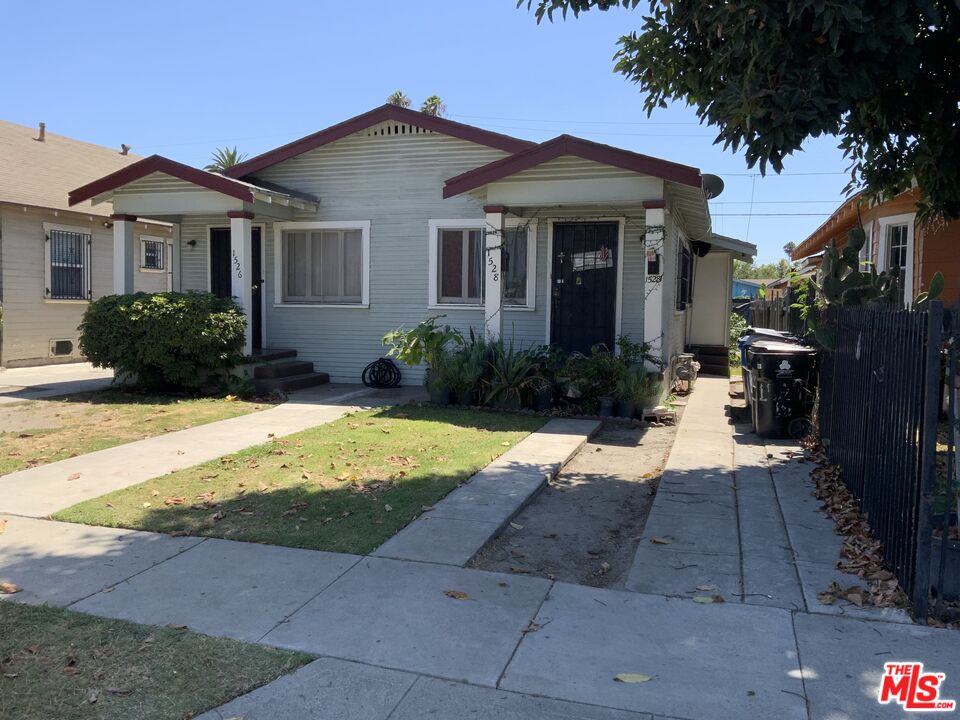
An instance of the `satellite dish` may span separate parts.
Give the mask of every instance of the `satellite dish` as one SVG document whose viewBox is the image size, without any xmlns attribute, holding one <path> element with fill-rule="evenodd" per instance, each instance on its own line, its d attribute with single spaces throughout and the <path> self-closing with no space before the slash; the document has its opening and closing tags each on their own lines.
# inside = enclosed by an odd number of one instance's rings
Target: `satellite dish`
<svg viewBox="0 0 960 720">
<path fill-rule="evenodd" d="M 712 174 L 702 174 L 702 185 L 707 199 L 709 200 L 717 197 L 724 191 L 724 182 L 719 176 Z"/>
</svg>

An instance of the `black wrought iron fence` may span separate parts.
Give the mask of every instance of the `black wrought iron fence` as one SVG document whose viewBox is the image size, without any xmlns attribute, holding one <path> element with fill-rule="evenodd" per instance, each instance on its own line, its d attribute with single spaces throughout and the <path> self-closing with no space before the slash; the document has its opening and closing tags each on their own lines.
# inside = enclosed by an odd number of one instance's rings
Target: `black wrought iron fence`
<svg viewBox="0 0 960 720">
<path fill-rule="evenodd" d="M 818 419 L 821 435 L 830 460 L 840 466 L 845 483 L 856 498 L 877 539 L 883 543 L 885 557 L 913 603 L 916 616 L 926 618 L 931 591 L 939 604 L 956 589 L 951 587 L 960 569 L 956 553 L 951 557 L 949 542 L 944 540 L 941 553 L 938 532 L 949 538 L 953 499 L 955 433 L 944 429 L 956 427 L 956 405 L 952 397 L 956 386 L 958 327 L 957 312 L 944 310 L 941 303 L 932 303 L 922 311 L 863 308 L 842 308 L 831 311 L 836 330 L 835 348 L 823 354 Z M 952 399 L 946 403 L 941 400 L 946 394 Z"/>
</svg>

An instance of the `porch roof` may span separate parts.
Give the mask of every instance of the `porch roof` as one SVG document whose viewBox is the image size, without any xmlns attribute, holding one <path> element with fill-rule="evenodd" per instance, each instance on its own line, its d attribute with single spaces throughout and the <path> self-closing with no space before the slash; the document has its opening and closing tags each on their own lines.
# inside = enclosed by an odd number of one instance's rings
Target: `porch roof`
<svg viewBox="0 0 960 720">
<path fill-rule="evenodd" d="M 73 206 L 88 200 L 94 204 L 114 200 L 115 209 L 147 216 L 177 214 L 185 211 L 177 190 L 204 190 L 215 196 L 224 196 L 242 209 L 250 209 L 254 206 L 281 207 L 288 213 L 290 209 L 315 211 L 319 203 L 317 198 L 271 184 L 257 184 L 226 177 L 220 174 L 198 169 L 158 155 L 153 155 L 69 192 L 69 205 Z M 117 200 L 138 183 L 152 177 L 158 178 L 156 183 L 141 183 L 142 187 L 136 188 L 140 194 L 166 195 L 171 202 L 152 203 L 140 213 L 135 207 L 119 208 Z M 220 203 L 210 209 L 220 210 L 228 207 Z"/>
<path fill-rule="evenodd" d="M 731 252 L 736 259 L 748 261 L 757 254 L 757 246 L 745 241 L 713 233 L 709 241 L 711 245 L 722 251 Z"/>
<path fill-rule="evenodd" d="M 467 192 L 563 156 L 573 156 L 696 188 L 702 188 L 701 172 L 696 168 L 571 136 L 566 134 L 446 180 L 442 197 L 449 198 Z"/>
</svg>

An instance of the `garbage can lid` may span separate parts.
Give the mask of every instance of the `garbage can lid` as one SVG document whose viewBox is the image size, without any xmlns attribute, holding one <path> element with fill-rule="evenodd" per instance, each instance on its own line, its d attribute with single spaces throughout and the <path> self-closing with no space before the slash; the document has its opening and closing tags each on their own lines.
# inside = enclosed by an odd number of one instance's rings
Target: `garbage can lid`
<svg viewBox="0 0 960 720">
<path fill-rule="evenodd" d="M 753 354 L 786 355 L 811 355 L 819 353 L 816 349 L 808 346 L 774 340 L 765 340 L 752 343 L 749 347 L 749 352 Z"/>
</svg>

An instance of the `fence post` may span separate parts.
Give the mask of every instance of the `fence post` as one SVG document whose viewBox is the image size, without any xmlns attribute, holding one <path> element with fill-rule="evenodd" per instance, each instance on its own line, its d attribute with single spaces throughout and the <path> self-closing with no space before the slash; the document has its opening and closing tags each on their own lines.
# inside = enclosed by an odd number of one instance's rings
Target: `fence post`
<svg viewBox="0 0 960 720">
<path fill-rule="evenodd" d="M 936 450 L 939 404 L 941 353 L 941 337 L 944 311 L 942 302 L 933 301 L 926 312 L 927 319 L 923 384 L 922 429 L 920 440 L 921 462 L 921 482 L 918 506 L 915 573 L 911 600 L 916 618 L 925 622 L 929 611 L 930 572 L 932 533 L 932 517 L 936 468 Z"/>
</svg>

